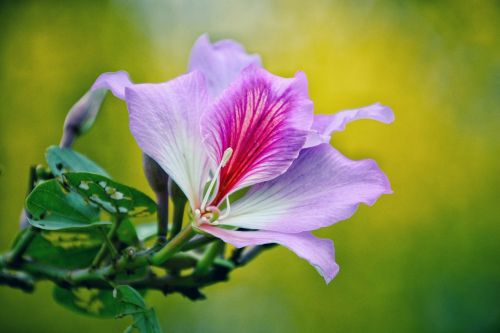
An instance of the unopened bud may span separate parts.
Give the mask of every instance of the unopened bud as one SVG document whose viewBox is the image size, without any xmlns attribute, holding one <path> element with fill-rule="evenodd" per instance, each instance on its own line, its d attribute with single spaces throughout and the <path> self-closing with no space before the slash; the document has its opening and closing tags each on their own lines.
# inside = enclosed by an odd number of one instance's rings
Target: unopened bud
<svg viewBox="0 0 500 333">
<path fill-rule="evenodd" d="M 143 166 L 144 172 L 150 186 L 156 194 L 160 193 L 164 193 L 168 191 L 168 176 L 158 163 L 150 157 L 143 153 Z"/>
<path fill-rule="evenodd" d="M 64 125 L 63 134 L 60 145 L 62 147 L 70 147 L 75 139 L 89 130 L 92 126 L 96 118 L 107 91 L 106 89 L 97 89 L 92 91 L 89 91 L 71 108 L 66 117 Z"/>
<path fill-rule="evenodd" d="M 171 197 L 173 201 L 179 203 L 177 204 L 183 205 L 187 200 L 187 199 L 184 193 L 178 185 L 171 179 L 169 179 L 169 185 L 168 183 L 169 188 L 169 192 Z"/>
<path fill-rule="evenodd" d="M 25 209 L 22 209 L 19 220 L 19 226 L 21 230 L 22 230 L 28 227 L 30 224 L 28 220 L 28 217 Z"/>
</svg>

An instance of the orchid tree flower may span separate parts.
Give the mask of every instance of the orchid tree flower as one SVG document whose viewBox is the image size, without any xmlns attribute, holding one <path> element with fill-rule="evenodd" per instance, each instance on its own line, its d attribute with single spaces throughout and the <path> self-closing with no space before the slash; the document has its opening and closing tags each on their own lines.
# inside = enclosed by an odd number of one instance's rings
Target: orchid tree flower
<svg viewBox="0 0 500 333">
<path fill-rule="evenodd" d="M 195 43 L 191 52 L 188 73 L 164 83 L 133 84 L 126 72 L 104 73 L 98 78 L 92 89 L 108 88 L 118 98 L 125 100 L 130 116 L 131 131 L 143 152 L 155 160 L 178 185 L 187 197 L 193 218 L 191 222 L 196 230 L 207 233 L 237 247 L 274 243 L 283 245 L 311 263 L 328 283 L 335 277 L 339 268 L 335 261 L 333 241 L 316 237 L 310 232 L 351 217 L 360 203 L 371 205 L 383 194 L 391 193 L 389 181 L 373 160 L 354 161 L 345 157 L 329 144 L 331 133 L 343 130 L 348 122 L 364 118 L 389 123 L 393 121 L 393 112 L 388 108 L 379 104 L 329 115 L 313 116 L 313 102 L 309 99 L 306 75 L 300 71 L 292 78 L 283 78 L 272 74 L 262 68 L 259 55 L 247 54 L 242 45 L 230 40 L 223 40 L 212 44 L 206 35 L 202 35 Z M 233 194 L 238 191 L 247 191 L 233 202 Z"/>
</svg>

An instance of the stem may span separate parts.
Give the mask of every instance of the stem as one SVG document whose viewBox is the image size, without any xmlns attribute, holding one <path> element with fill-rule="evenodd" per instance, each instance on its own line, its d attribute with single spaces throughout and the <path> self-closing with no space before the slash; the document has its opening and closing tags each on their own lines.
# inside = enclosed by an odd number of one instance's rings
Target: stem
<svg viewBox="0 0 500 333">
<path fill-rule="evenodd" d="M 186 253 L 187 252 L 182 252 L 176 254 L 168 260 L 162 265 L 163 268 L 172 269 L 177 269 L 179 270 L 196 267 L 198 262 L 202 259 L 202 255 L 197 254 L 192 252 Z M 215 257 L 212 263 L 216 266 L 220 266 L 233 270 L 235 267 L 234 263 L 229 260 L 219 257 Z"/>
<path fill-rule="evenodd" d="M 150 262 L 154 265 L 158 266 L 164 263 L 176 253 L 196 234 L 194 230 L 190 224 L 182 230 L 161 249 L 150 257 Z"/>
<path fill-rule="evenodd" d="M 216 257 L 224 247 L 224 243 L 218 239 L 217 241 L 210 244 L 205 251 L 202 257 L 198 262 L 196 266 L 195 273 L 197 275 L 204 275 L 208 272 Z"/>
<path fill-rule="evenodd" d="M 104 267 L 97 270 L 91 271 L 89 269 L 71 270 L 62 269 L 45 264 L 34 262 L 23 262 L 22 269 L 30 274 L 19 272 L 10 272 L 0 271 L 0 285 L 4 284 L 30 292 L 34 286 L 30 281 L 49 280 L 66 288 L 84 287 L 89 288 L 95 288 L 103 290 L 109 290 L 114 288 L 106 278 L 115 270 L 110 266 Z M 162 276 L 158 276 L 151 274 L 139 280 L 130 280 L 126 279 L 112 281 L 116 284 L 126 284 L 138 289 L 155 289 L 164 292 L 168 291 L 173 292 L 175 287 L 203 287 L 225 279 L 215 272 L 211 272 L 202 277 L 191 276 L 176 276 L 170 275 Z M 148 262 L 145 257 L 138 257 L 140 261 L 133 261 L 124 266 L 122 261 L 121 267 L 137 267 L 140 265 L 147 265 Z M 224 262 L 221 266 L 230 268 Z"/>
<path fill-rule="evenodd" d="M 11 251 L 7 254 L 5 259 L 4 257 L 4 262 L 6 266 L 15 265 L 19 260 L 27 249 L 30 244 L 34 238 L 40 230 L 31 226 L 23 233 L 22 233 L 18 241 L 13 247 Z"/>
<path fill-rule="evenodd" d="M 205 245 L 217 240 L 217 238 L 208 236 L 203 236 L 201 235 L 191 240 L 184 246 L 183 245 L 182 251 L 188 251 Z"/>
<path fill-rule="evenodd" d="M 276 244 L 268 244 L 264 245 L 261 245 L 255 246 L 249 250 L 248 250 L 244 252 L 243 253 L 241 257 L 236 264 L 239 266 L 241 266 L 245 265 L 267 249 L 270 249 L 276 246 Z"/>
<path fill-rule="evenodd" d="M 105 243 L 105 244 L 108 250 L 111 254 L 112 258 L 116 258 L 118 256 L 118 252 L 112 242 L 112 237 L 115 235 L 107 235 L 105 229 L 102 227 L 99 228 L 103 236 Z"/>
<path fill-rule="evenodd" d="M 37 182 L 37 174 L 35 165 L 30 167 L 29 178 L 28 187 L 26 196 L 27 196 L 31 193 L 35 186 L 36 180 Z M 19 223 L 20 229 L 24 229 L 30 226 L 27 216 L 28 215 L 26 209 L 23 207 L 22 209 Z"/>
<path fill-rule="evenodd" d="M 107 235 L 103 232 L 105 243 L 101 247 L 99 251 L 93 261 L 91 265 L 92 268 L 97 268 L 104 258 L 108 248 L 111 255 L 114 260 L 118 256 L 118 252 L 112 243 L 112 241 L 116 234 L 121 224 L 122 218 L 118 215 L 115 222 L 112 226 L 108 234 Z"/>
<path fill-rule="evenodd" d="M 15 288 L 21 289 L 27 292 L 33 292 L 34 288 L 35 281 L 30 275 L 23 272 L 12 272 L 5 270 L 0 270 L 0 285 L 6 285 Z"/>
<path fill-rule="evenodd" d="M 182 228 L 184 214 L 184 210 L 186 202 L 185 200 L 174 200 L 173 221 L 171 232 L 169 237 L 169 241 L 170 241 L 179 234 Z"/>
<path fill-rule="evenodd" d="M 158 231 L 157 229 L 158 243 L 163 244 L 166 242 L 168 229 L 168 209 L 169 201 L 168 190 L 163 192 L 156 192 L 157 200 L 157 207 L 158 205 L 157 217 Z"/>
</svg>

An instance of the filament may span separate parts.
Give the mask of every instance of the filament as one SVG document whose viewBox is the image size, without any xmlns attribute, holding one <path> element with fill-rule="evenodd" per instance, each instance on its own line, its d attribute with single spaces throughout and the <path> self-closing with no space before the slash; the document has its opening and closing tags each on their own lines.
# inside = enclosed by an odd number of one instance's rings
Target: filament
<svg viewBox="0 0 500 333">
<path fill-rule="evenodd" d="M 220 163 L 219 164 L 206 192 L 201 205 L 200 210 L 204 211 L 208 202 L 211 193 L 214 186 L 216 182 L 219 178 L 221 169 L 225 166 L 231 157 L 234 150 L 230 147 L 224 151 L 223 156 Z"/>
</svg>

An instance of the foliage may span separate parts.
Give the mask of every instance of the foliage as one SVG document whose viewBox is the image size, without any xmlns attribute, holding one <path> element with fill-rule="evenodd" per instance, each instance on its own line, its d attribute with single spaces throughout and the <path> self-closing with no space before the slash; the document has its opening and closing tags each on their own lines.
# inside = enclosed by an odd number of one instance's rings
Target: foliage
<svg viewBox="0 0 500 333">
<path fill-rule="evenodd" d="M 236 267 L 244 265 L 266 247 L 256 247 L 251 249 L 234 251 L 232 255 L 225 259 L 224 244 L 207 235 L 197 234 L 191 226 L 191 222 L 183 223 L 185 198 L 175 193 L 175 182 L 169 186 L 174 207 L 174 220 L 170 226 L 167 214 L 157 214 L 155 222 L 141 223 L 142 217 L 155 215 L 157 208 L 156 202 L 140 191 L 112 179 L 105 170 L 92 160 L 69 147 L 50 146 L 45 153 L 48 168 L 40 165 L 32 168 L 30 183 L 31 191 L 27 196 L 23 215 L 29 223 L 17 236 L 10 251 L 0 256 L 0 283 L 29 292 L 34 290 L 36 282 L 40 280 L 51 280 L 54 284 L 53 298 L 56 302 L 69 310 L 85 315 L 101 318 L 117 318 L 132 316 L 133 322 L 124 332 L 162 332 L 154 309 L 147 307 L 143 298 L 149 290 L 158 290 L 164 294 L 179 293 L 192 300 L 201 300 L 205 298 L 200 289 L 205 286 L 228 279 L 229 272 Z M 84 131 L 75 130 L 77 124 L 67 119 L 73 127 L 65 127 L 64 142 L 71 143 Z M 90 113 L 92 124 L 97 111 L 93 108 Z M 78 110 L 83 112 L 84 102 Z"/>
</svg>

